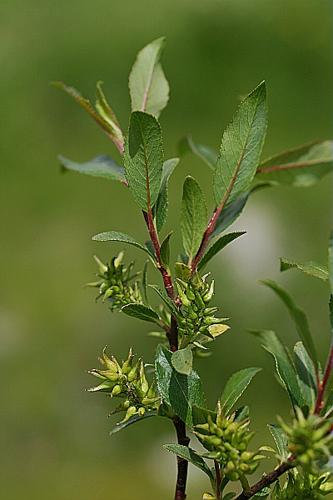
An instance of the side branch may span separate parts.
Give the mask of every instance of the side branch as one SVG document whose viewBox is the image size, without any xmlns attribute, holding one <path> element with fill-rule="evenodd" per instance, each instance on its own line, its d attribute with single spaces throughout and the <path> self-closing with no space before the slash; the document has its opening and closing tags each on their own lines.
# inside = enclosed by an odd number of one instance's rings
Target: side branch
<svg viewBox="0 0 333 500">
<path fill-rule="evenodd" d="M 294 467 L 296 467 L 292 456 L 290 459 L 283 463 L 269 474 L 264 474 L 261 480 L 260 480 L 250 488 L 247 492 L 243 491 L 235 500 L 244 500 L 252 497 L 264 488 L 272 484 L 283 474 Z"/>
</svg>

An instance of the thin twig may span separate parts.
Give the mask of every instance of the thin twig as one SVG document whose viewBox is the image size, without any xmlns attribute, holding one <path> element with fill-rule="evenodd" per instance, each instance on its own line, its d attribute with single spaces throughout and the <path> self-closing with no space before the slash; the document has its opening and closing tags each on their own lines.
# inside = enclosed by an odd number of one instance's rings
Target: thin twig
<svg viewBox="0 0 333 500">
<path fill-rule="evenodd" d="M 295 467 L 294 458 L 290 456 L 290 459 L 282 464 L 274 470 L 268 474 L 264 474 L 262 478 L 256 483 L 247 491 L 243 491 L 235 500 L 243 500 L 248 499 L 252 497 L 264 488 L 272 484 L 283 474 L 292 468 Z"/>
<path fill-rule="evenodd" d="M 330 349 L 323 378 L 322 380 L 319 380 L 318 385 L 318 390 L 316 403 L 314 412 L 315 414 L 319 414 L 323 407 L 325 391 L 331 374 L 333 366 L 333 344 L 332 342 Z"/>
</svg>

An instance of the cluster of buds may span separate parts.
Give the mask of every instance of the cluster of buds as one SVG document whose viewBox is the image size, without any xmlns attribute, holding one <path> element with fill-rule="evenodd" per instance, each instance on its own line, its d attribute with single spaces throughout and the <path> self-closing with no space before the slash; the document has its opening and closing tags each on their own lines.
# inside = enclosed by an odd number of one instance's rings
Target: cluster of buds
<svg viewBox="0 0 333 500">
<path fill-rule="evenodd" d="M 122 401 L 113 413 L 123 411 L 127 411 L 122 422 L 126 421 L 134 415 L 144 416 L 147 411 L 155 410 L 160 406 L 160 401 L 157 395 L 153 384 L 149 385 L 146 377 L 144 365 L 142 359 L 134 361 L 134 356 L 131 349 L 126 360 L 119 363 L 114 356 L 108 357 L 104 350 L 101 358 L 99 359 L 103 367 L 101 370 L 93 369 L 89 373 L 101 380 L 99 385 L 90 389 L 89 392 L 103 392 L 108 394 L 112 397 L 122 398 Z"/>
<path fill-rule="evenodd" d="M 178 331 L 181 337 L 184 339 L 183 346 L 195 341 L 200 344 L 202 338 L 204 342 L 207 338 L 212 340 L 227 330 L 230 327 L 222 322 L 228 318 L 219 318 L 214 316 L 218 309 L 215 307 L 208 307 L 214 293 L 214 279 L 209 284 L 206 280 L 208 275 L 201 277 L 196 273 L 188 282 L 178 279 L 177 284 L 178 295 L 181 301 L 181 305 L 178 316 Z"/>
<path fill-rule="evenodd" d="M 286 435 L 288 442 L 288 447 L 291 454 L 295 456 L 296 461 L 304 470 L 315 473 L 328 462 L 333 452 L 333 437 L 330 429 L 331 425 L 329 422 L 316 415 L 309 415 L 306 419 L 300 409 L 297 409 L 297 418 L 295 418 L 290 426 L 286 424 L 280 419 L 280 424 Z"/>
<path fill-rule="evenodd" d="M 260 460 L 266 458 L 259 453 L 248 451 L 248 445 L 254 434 L 249 429 L 249 419 L 237 421 L 234 413 L 230 416 L 223 416 L 219 402 L 215 422 L 209 414 L 206 422 L 195 426 L 194 432 L 202 444 L 210 452 L 204 456 L 215 460 L 220 463 L 222 471 L 226 478 L 232 481 L 240 480 L 245 475 L 252 474 L 258 467 Z"/>
<path fill-rule="evenodd" d="M 138 284 L 136 281 L 133 285 L 129 284 L 139 275 L 132 272 L 134 264 L 132 261 L 127 268 L 122 262 L 124 254 L 121 251 L 118 256 L 114 257 L 109 264 L 105 264 L 99 260 L 96 256 L 94 257 L 98 267 L 98 273 L 97 275 L 100 279 L 96 282 L 86 285 L 99 288 L 99 297 L 102 297 L 103 301 L 108 300 L 112 311 L 120 309 L 127 304 L 132 303 L 142 303 L 142 299 Z"/>
<path fill-rule="evenodd" d="M 331 473 L 329 472 L 320 475 L 304 474 L 300 473 L 297 469 L 289 472 L 288 479 L 282 487 L 278 481 L 272 494 L 272 500 L 320 500 L 325 496 L 333 492 L 333 482 L 330 481 Z"/>
</svg>

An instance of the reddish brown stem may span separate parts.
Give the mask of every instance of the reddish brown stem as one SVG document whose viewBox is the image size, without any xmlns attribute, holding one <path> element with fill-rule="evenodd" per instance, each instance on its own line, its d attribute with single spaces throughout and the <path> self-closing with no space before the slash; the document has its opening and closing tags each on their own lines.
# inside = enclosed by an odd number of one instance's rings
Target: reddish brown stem
<svg viewBox="0 0 333 500">
<path fill-rule="evenodd" d="M 186 487 L 188 468 L 188 462 L 180 457 L 177 457 L 177 463 L 178 467 L 177 476 L 175 496 L 175 500 L 184 500 L 186 497 Z M 176 416 L 173 420 L 176 431 L 178 443 L 184 446 L 189 446 L 190 439 L 186 435 L 186 430 L 185 423 Z"/>
<path fill-rule="evenodd" d="M 288 461 L 283 463 L 273 471 L 267 474 L 264 474 L 262 478 L 247 491 L 243 491 L 235 500 L 243 500 L 248 499 L 252 497 L 264 488 L 272 484 L 283 474 L 295 466 L 292 456 Z"/>
<path fill-rule="evenodd" d="M 221 482 L 222 478 L 221 475 L 221 471 L 220 464 L 216 461 L 214 460 L 215 471 L 216 479 L 216 499 L 219 500 L 221 499 Z"/>
<path fill-rule="evenodd" d="M 210 238 L 215 229 L 218 218 L 220 215 L 225 204 L 223 204 L 216 208 L 209 222 L 205 231 L 199 248 L 191 264 L 191 269 L 193 274 L 195 272 L 208 244 Z"/>
<path fill-rule="evenodd" d="M 333 368 L 333 344 L 332 342 L 330 349 L 324 373 L 322 380 L 319 380 L 318 385 L 318 390 L 316 403 L 314 413 L 319 414 L 323 407 L 324 403 L 324 397 L 326 388 Z"/>
<path fill-rule="evenodd" d="M 177 305 L 177 298 L 175 294 L 171 276 L 162 261 L 161 256 L 161 249 L 158 235 L 153 218 L 151 208 L 147 212 L 143 212 L 144 217 L 155 253 L 157 266 L 161 274 L 166 292 L 171 300 L 173 300 Z M 186 489 L 188 466 L 188 462 L 184 459 L 177 456 L 177 477 L 175 495 L 175 500 L 184 500 L 186 497 Z M 167 333 L 170 349 L 173 352 L 178 350 L 178 326 L 176 318 L 172 315 L 170 328 Z M 176 431 L 178 443 L 187 447 L 190 441 L 186 434 L 186 426 L 184 422 L 176 416 L 173 421 Z"/>
</svg>

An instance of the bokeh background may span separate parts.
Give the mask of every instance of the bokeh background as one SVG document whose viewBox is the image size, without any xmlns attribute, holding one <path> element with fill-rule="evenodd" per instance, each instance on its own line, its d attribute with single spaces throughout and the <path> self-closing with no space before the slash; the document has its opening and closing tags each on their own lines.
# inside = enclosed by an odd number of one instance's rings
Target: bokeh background
<svg viewBox="0 0 333 500">
<path fill-rule="evenodd" d="M 146 337 L 149 325 L 109 312 L 106 306 L 94 302 L 94 292 L 81 287 L 94 276 L 93 253 L 107 259 L 120 249 L 117 245 L 92 243 L 90 236 L 102 230 L 123 230 L 144 241 L 145 230 L 132 198 L 121 185 L 73 174 L 61 175 L 56 157 L 58 153 L 81 162 L 103 152 L 118 157 L 111 143 L 75 103 L 48 83 L 58 78 L 76 86 L 86 95 L 93 96 L 95 81 L 104 80 L 106 93 L 126 128 L 129 112 L 127 77 L 137 51 L 151 40 L 165 34 L 169 42 L 164 56 L 164 67 L 172 88 L 170 104 L 162 116 L 166 156 L 175 156 L 178 139 L 190 131 L 196 140 L 216 147 L 240 97 L 265 78 L 269 89 L 270 124 L 265 150 L 266 155 L 315 139 L 332 138 L 333 84 L 332 49 L 332 10 L 329 0 L 121 0 L 70 0 L 2 0 L 0 7 L 1 115 L 1 181 L 0 186 L 1 238 L 0 338 L 1 408 L 0 498 L 8 500 L 84 500 L 170 498 L 174 487 L 174 458 L 160 448 L 162 443 L 174 441 L 171 425 L 162 419 L 147 420 L 112 438 L 107 436 L 113 422 L 108 417 L 110 400 L 84 391 L 93 381 L 85 371 L 96 365 L 96 358 L 104 346 L 124 357 L 130 344 L 149 361 L 153 356 L 156 342 Z M 247 393 L 258 441 L 271 442 L 265 424 L 274 421 L 275 414 L 288 415 L 287 398 L 275 381 L 272 363 L 246 329 L 265 327 L 276 329 L 289 346 L 296 338 L 294 328 L 281 304 L 257 282 L 264 278 L 279 279 L 293 294 L 299 304 L 309 312 L 311 325 L 322 357 L 328 344 L 327 291 L 325 285 L 292 272 L 279 276 L 278 257 L 325 261 L 328 236 L 331 225 L 331 178 L 327 178 L 309 189 L 273 189 L 256 193 L 236 227 L 249 232 L 213 261 L 211 268 L 216 277 L 216 302 L 231 319 L 232 330 L 216 343 L 211 361 L 197 363 L 206 387 L 208 400 L 213 405 L 230 373 L 245 366 L 263 366 L 263 370 Z M 179 207 L 183 178 L 190 172 L 201 182 L 212 207 L 210 171 L 194 157 L 187 156 L 170 182 L 172 199 L 168 229 L 175 229 L 175 256 L 179 242 Z M 209 487 L 204 476 L 190 468 L 189 499 L 196 498 Z M 127 256 L 142 264 L 142 256 L 128 248 Z"/>
</svg>

